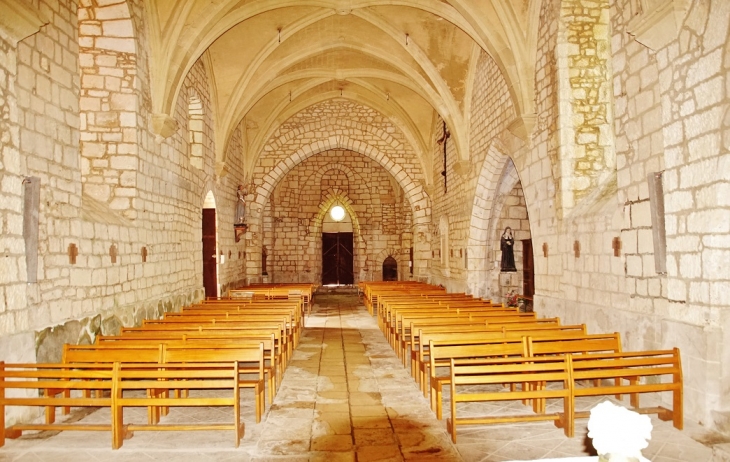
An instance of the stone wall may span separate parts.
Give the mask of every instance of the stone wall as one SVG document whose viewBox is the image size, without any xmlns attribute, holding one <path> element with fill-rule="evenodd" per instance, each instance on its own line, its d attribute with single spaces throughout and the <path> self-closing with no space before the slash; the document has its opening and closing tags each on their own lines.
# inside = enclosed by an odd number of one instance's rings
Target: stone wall
<svg viewBox="0 0 730 462">
<path fill-rule="evenodd" d="M 410 210 L 403 198 L 403 191 L 392 182 L 390 175 L 383 167 L 361 154 L 344 150 L 331 150 L 309 158 L 291 170 L 277 186 L 265 214 L 268 219 L 263 232 L 268 254 L 267 267 L 269 282 L 321 282 L 322 268 L 322 223 L 332 204 L 332 196 L 350 212 L 353 223 L 354 243 L 354 280 L 382 280 L 382 261 L 391 254 L 399 263 L 399 276 L 408 278 L 408 255 L 412 225 Z"/>
<path fill-rule="evenodd" d="M 475 66 L 472 86 L 470 124 L 470 157 L 468 162 L 457 162 L 455 149 L 452 142 L 447 141 L 447 191 L 443 187 L 443 145 L 433 142 L 433 211 L 432 228 L 438 240 L 438 225 L 444 216 L 449 222 L 449 248 L 454 250 L 455 258 L 448 258 L 449 267 L 445 268 L 437 254 L 432 258 L 431 282 L 442 284 L 452 291 L 464 291 L 491 298 L 491 286 L 489 282 L 494 276 L 492 238 L 491 230 L 495 228 L 493 205 L 494 193 L 509 159 L 503 147 L 503 140 L 513 141 L 513 136 L 506 129 L 516 115 L 505 80 L 493 59 L 482 51 Z M 442 136 L 442 121 L 435 121 L 436 140 Z"/>
<path fill-rule="evenodd" d="M 41 0 L 30 5 L 50 21 L 37 32 L 15 44 L 0 31 L 0 89 L 2 177 L 0 217 L 3 228 L 0 241 L 2 272 L 0 283 L 0 352 L 5 361 L 58 360 L 62 343 L 89 343 L 100 333 L 115 334 L 122 325 L 136 325 L 202 298 L 201 236 L 201 209 L 206 192 L 213 191 L 219 210 L 219 245 L 227 260 L 219 265 L 219 285 L 224 288 L 243 281 L 243 265 L 233 263 L 241 250 L 242 260 L 245 242 L 235 243 L 232 223 L 236 186 L 244 181 L 239 142 L 235 135 L 230 143 L 227 175 L 216 175 L 208 78 L 202 61 L 193 67 L 185 85 L 206 97 L 203 169 L 192 167 L 187 146 L 186 95 L 181 92 L 175 115 L 178 130 L 166 140 L 150 131 L 150 96 L 142 1 L 115 4 L 114 14 L 124 16 L 126 23 L 116 22 L 109 10 L 92 2 L 78 11 L 74 0 Z M 38 283 L 27 283 L 23 234 L 22 179 L 28 175 L 40 178 L 39 249 Z M 85 185 L 100 185 L 109 194 L 84 193 Z M 71 243 L 77 249 L 74 264 L 68 252 Z"/>
<path fill-rule="evenodd" d="M 343 150 L 359 153 L 384 168 L 403 192 L 407 207 L 405 213 L 413 223 L 413 233 L 419 237 L 414 240 L 415 274 L 426 274 L 425 265 L 431 249 L 428 228 L 431 212 L 430 200 L 423 187 L 423 167 L 401 131 L 385 117 L 368 107 L 343 99 L 335 99 L 309 107 L 285 121 L 269 140 L 260 155 L 253 170 L 253 184 L 251 197 L 249 241 L 251 259 L 247 263 L 247 278 L 259 277 L 261 270 L 261 250 L 265 244 L 260 237 L 262 223 L 269 226 L 266 210 L 275 187 L 292 169 L 311 156 L 330 150 Z"/>
<path fill-rule="evenodd" d="M 555 169 L 564 162 L 553 159 L 556 143 L 556 125 L 568 126 L 574 122 L 564 104 L 555 107 L 550 100 L 557 86 L 549 81 L 556 65 L 561 66 L 560 53 L 552 54 L 560 35 L 544 34 L 539 43 L 537 74 L 539 120 L 526 166 L 516 162 L 525 190 L 535 248 L 537 294 L 535 310 L 547 316 L 560 316 L 565 323 L 587 323 L 590 332 L 621 331 L 625 350 L 680 347 L 683 357 L 686 415 L 709 426 L 728 431 L 730 372 L 723 366 L 730 357 L 728 326 L 727 274 L 716 264 L 727 256 L 727 208 L 722 200 L 725 181 L 721 177 L 727 155 L 723 153 L 724 115 L 727 104 L 727 37 L 730 15 L 725 1 L 693 2 L 677 36 L 654 50 L 634 40 L 632 21 L 646 13 L 637 9 L 637 1 L 612 1 L 609 17 L 611 24 L 611 60 L 605 71 L 613 83 L 616 177 L 579 195 L 568 210 L 553 186 L 565 171 Z M 656 272 L 647 174 L 663 171 L 668 263 L 666 276 Z M 559 19 L 550 15 L 552 0 L 545 0 L 542 31 L 558 29 Z M 578 240 L 582 252 L 577 259 L 572 246 Z M 619 237 L 621 246 L 617 257 L 612 244 Z M 547 177 L 545 159 L 549 160 L 553 174 Z M 544 257 L 539 247 L 545 242 L 549 256 Z"/>
</svg>

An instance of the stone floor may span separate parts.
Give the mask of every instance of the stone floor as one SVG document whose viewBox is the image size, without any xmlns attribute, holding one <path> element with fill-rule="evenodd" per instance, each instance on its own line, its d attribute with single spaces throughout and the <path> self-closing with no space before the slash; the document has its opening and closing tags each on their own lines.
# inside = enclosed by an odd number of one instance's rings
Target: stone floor
<svg viewBox="0 0 730 462">
<path fill-rule="evenodd" d="M 142 461 L 151 460 L 186 461 L 317 462 L 454 461 L 481 462 L 556 458 L 591 455 L 584 421 L 578 421 L 575 438 L 569 439 L 550 423 L 539 423 L 459 428 L 459 444 L 453 445 L 442 421 L 436 419 L 428 404 L 379 331 L 375 321 L 353 295 L 323 295 L 318 297 L 312 314 L 274 402 L 259 425 L 253 421 L 252 395 L 243 396 L 242 416 L 246 424 L 246 433 L 239 448 L 234 447 L 232 432 L 138 432 L 117 451 L 110 450 L 110 434 L 101 432 L 70 432 L 29 434 L 17 440 L 8 440 L 6 446 L 0 449 L 0 461 Z M 727 452 L 716 451 L 714 458 L 712 448 L 697 441 L 707 441 L 710 436 L 687 421 L 685 431 L 678 431 L 669 424 L 653 418 L 653 437 L 644 454 L 648 459 L 658 462 L 693 461 L 726 461 Z M 206 421 L 219 419 L 224 411 L 213 409 L 203 413 L 198 409 L 166 417 L 170 419 L 195 419 Z M 91 421 L 109 421 L 109 411 L 102 409 L 82 418 Z M 144 419 L 142 410 L 124 417 L 131 420 Z"/>
</svg>

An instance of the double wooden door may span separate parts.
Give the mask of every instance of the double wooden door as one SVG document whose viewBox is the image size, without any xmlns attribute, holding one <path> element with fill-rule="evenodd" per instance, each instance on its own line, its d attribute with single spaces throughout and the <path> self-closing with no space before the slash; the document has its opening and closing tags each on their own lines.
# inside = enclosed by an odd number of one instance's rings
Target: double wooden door
<svg viewBox="0 0 730 462">
<path fill-rule="evenodd" d="M 353 232 L 340 232 L 338 233 L 322 233 L 322 285 L 340 284 L 354 284 L 353 261 Z"/>
</svg>

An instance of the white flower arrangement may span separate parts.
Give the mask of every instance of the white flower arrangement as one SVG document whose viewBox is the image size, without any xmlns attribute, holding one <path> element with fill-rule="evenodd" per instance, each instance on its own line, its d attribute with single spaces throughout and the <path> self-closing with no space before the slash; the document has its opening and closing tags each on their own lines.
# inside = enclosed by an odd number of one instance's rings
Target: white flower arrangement
<svg viewBox="0 0 730 462">
<path fill-rule="evenodd" d="M 641 455 L 641 450 L 647 447 L 653 427 L 649 416 L 640 414 L 620 406 L 614 404 L 609 401 L 604 401 L 591 409 L 588 425 L 588 435 L 593 441 L 593 446 L 599 454 L 601 460 L 616 462 L 626 461 L 649 462 Z"/>
</svg>

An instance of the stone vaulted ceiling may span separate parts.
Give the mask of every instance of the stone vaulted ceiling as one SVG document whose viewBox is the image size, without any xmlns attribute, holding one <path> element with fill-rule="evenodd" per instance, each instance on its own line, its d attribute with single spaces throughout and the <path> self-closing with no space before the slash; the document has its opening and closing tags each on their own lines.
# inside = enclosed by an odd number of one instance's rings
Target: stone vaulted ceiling
<svg viewBox="0 0 730 462">
<path fill-rule="evenodd" d="M 439 114 L 448 124 L 461 159 L 468 159 L 468 115 L 470 71 L 482 49 L 490 54 L 501 68 L 520 116 L 533 114 L 533 58 L 539 0 L 147 0 L 151 18 L 153 112 L 170 115 L 186 73 L 199 58 L 206 64 L 212 88 L 217 157 L 220 162 L 232 130 L 245 120 L 248 135 L 243 164 L 252 166 L 266 139 L 287 117 L 314 103 L 341 96 L 374 108 L 392 120 L 412 143 L 414 151 L 425 157 L 432 138 L 433 117 Z"/>
</svg>

